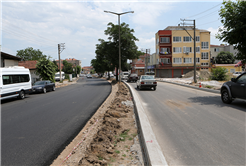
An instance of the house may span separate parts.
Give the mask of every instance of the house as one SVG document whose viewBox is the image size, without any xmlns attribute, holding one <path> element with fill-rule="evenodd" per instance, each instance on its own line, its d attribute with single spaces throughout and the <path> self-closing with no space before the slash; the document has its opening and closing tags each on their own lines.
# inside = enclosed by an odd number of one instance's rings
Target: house
<svg viewBox="0 0 246 166">
<path fill-rule="evenodd" d="M 84 66 L 83 68 L 82 66 L 83 72 L 84 74 L 88 74 L 93 70 L 94 70 L 93 66 Z"/>
<path fill-rule="evenodd" d="M 150 54 L 143 54 L 145 55 L 141 55 L 140 54 L 139 59 L 133 59 L 131 63 L 130 62 L 131 66 L 131 73 L 135 73 L 139 75 L 137 76 L 144 75 L 145 71 L 145 66 L 148 62 Z M 147 70 L 147 67 L 146 68 Z"/>
<path fill-rule="evenodd" d="M 32 80 L 32 84 L 33 83 L 39 80 L 40 80 L 40 76 L 39 75 L 36 71 L 36 68 L 37 60 L 32 60 L 30 61 L 20 61 L 18 62 L 18 66 L 24 66 L 24 67 L 29 69 L 30 71 L 31 76 Z"/>
<path fill-rule="evenodd" d="M 78 60 L 74 58 L 70 58 L 68 59 L 64 59 L 69 63 L 70 63 L 74 66 L 81 66 L 81 60 Z M 61 58 L 61 65 L 62 63 L 61 68 L 63 65 L 63 61 Z M 56 61 L 59 67 L 59 60 L 56 60 Z"/>
<path fill-rule="evenodd" d="M 191 26 L 169 26 L 163 30 L 159 30 L 155 35 L 156 43 L 155 42 L 156 50 L 156 54 L 159 58 L 159 63 L 155 64 L 156 77 L 165 77 L 170 78 L 179 77 L 184 74 L 188 73 L 189 71 L 194 70 L 194 49 L 196 50 L 196 70 L 211 70 L 210 61 L 210 32 L 206 30 L 198 29 L 195 30 L 196 36 L 194 37 L 194 28 Z M 194 48 L 194 44 L 193 37 L 196 42 L 196 48 Z M 188 35 L 191 34 L 191 36 Z"/>
<path fill-rule="evenodd" d="M 19 57 L 17 57 L 4 52 L 1 52 L 1 67 L 7 67 L 14 66 L 18 66 L 18 62 L 22 59 Z"/>
<path fill-rule="evenodd" d="M 234 64 L 213 64 L 213 66 L 211 67 L 216 68 L 221 67 L 226 68 L 228 73 L 233 73 L 238 71 L 242 71 L 242 66 Z"/>
</svg>

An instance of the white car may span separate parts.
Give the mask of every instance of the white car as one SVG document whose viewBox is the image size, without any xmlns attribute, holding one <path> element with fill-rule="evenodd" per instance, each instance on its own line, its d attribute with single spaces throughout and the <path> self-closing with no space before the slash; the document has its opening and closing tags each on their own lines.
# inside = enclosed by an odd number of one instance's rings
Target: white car
<svg viewBox="0 0 246 166">
<path fill-rule="evenodd" d="M 136 84 L 138 89 L 140 89 L 140 90 L 144 88 L 151 88 L 149 89 L 153 88 L 153 90 L 156 90 L 157 84 L 157 83 L 155 79 L 155 76 L 153 75 L 142 75 L 142 77 L 141 75 L 139 79 L 138 79 Z"/>
<path fill-rule="evenodd" d="M 241 72 L 235 72 L 234 71 L 233 76 L 237 77 L 243 73 Z"/>
<path fill-rule="evenodd" d="M 88 78 L 92 78 L 91 74 L 87 74 L 86 78 L 87 77 Z"/>
</svg>

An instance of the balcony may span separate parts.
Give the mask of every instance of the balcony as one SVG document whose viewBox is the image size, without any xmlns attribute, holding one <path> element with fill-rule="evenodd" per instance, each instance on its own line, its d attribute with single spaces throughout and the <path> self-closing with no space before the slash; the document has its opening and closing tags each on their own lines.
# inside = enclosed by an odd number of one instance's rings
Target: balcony
<svg viewBox="0 0 246 166">
<path fill-rule="evenodd" d="M 171 54 L 171 52 L 159 52 L 160 55 L 167 55 Z"/>
</svg>

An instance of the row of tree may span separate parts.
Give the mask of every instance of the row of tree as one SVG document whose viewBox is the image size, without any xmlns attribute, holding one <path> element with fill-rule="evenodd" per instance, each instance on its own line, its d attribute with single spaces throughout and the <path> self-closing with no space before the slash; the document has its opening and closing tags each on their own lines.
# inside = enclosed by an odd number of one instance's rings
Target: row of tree
<svg viewBox="0 0 246 166">
<path fill-rule="evenodd" d="M 110 22 L 107 26 L 108 26 L 106 30 L 104 32 L 106 33 L 104 34 L 108 36 L 108 41 L 106 41 L 102 39 L 97 39 L 100 43 L 96 45 L 96 58 L 91 60 L 91 64 L 95 70 L 99 73 L 103 73 L 106 71 L 114 71 L 116 68 L 116 80 L 118 80 L 119 58 L 119 25 L 116 25 Z M 122 70 L 130 69 L 127 63 L 128 58 L 129 59 L 134 59 L 138 58 L 141 54 L 144 54 L 142 52 L 137 50 L 138 48 L 135 43 L 135 42 L 139 40 L 133 35 L 134 31 L 133 29 L 129 28 L 129 25 L 123 22 L 120 26 L 120 34 L 121 42 L 120 46 L 121 52 L 121 62 Z"/>
<path fill-rule="evenodd" d="M 22 50 L 18 50 L 16 56 L 22 58 L 22 60 L 26 61 L 33 60 L 37 60 L 36 69 L 36 71 L 40 76 L 43 80 L 51 80 L 51 81 L 55 82 L 54 77 L 56 72 L 60 71 L 59 70 L 57 62 L 55 60 L 51 61 L 51 57 L 49 56 L 44 55 L 39 49 L 33 49 L 32 47 L 28 47 L 28 48 Z M 66 74 L 71 74 L 76 72 L 76 74 L 80 74 L 81 70 L 81 66 L 77 65 L 78 66 L 74 66 L 70 63 L 68 63 L 65 59 L 63 62 L 63 67 L 62 71 Z"/>
</svg>

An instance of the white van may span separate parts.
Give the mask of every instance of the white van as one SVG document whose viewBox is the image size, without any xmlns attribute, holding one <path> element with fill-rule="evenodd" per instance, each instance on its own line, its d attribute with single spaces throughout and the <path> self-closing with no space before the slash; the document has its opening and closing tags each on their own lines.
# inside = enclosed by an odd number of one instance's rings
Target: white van
<svg viewBox="0 0 246 166">
<path fill-rule="evenodd" d="M 25 68 L 21 66 L 12 66 L 14 67 L 0 68 L 0 94 L 1 100 L 4 99 L 15 97 L 17 97 L 21 99 L 24 99 L 25 98 L 25 94 L 28 94 L 32 92 L 32 88 L 31 77 L 29 69 Z"/>
<path fill-rule="evenodd" d="M 60 72 L 56 72 L 58 73 L 55 73 L 55 81 L 60 81 Z M 62 76 L 61 77 L 63 81 L 65 78 L 65 74 L 66 73 L 62 72 L 61 73 Z"/>
</svg>

